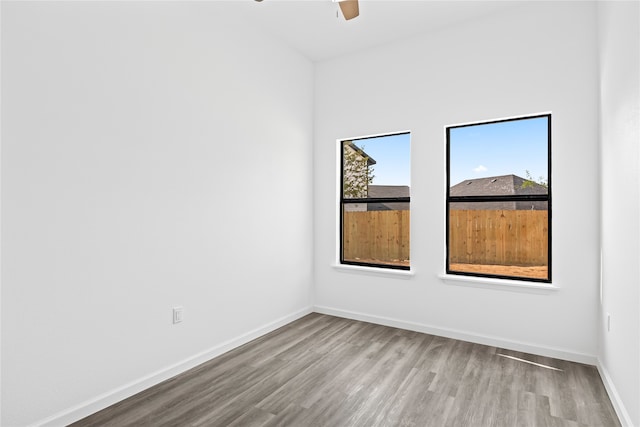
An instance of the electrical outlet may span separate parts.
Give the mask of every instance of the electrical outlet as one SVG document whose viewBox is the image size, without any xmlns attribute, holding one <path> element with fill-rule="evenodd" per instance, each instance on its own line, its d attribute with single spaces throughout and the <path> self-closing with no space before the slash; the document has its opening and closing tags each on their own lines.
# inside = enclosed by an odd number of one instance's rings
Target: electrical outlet
<svg viewBox="0 0 640 427">
<path fill-rule="evenodd" d="M 175 324 L 179 323 L 183 321 L 183 307 L 179 306 L 180 307 L 174 307 L 173 310 L 173 323 Z"/>
</svg>

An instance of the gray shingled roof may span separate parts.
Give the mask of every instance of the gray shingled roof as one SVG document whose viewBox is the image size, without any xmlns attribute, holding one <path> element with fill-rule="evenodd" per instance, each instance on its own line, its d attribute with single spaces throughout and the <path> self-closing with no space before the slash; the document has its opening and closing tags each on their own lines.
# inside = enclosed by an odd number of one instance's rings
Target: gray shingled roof
<svg viewBox="0 0 640 427">
<path fill-rule="evenodd" d="M 523 184 L 528 180 L 512 174 L 508 175 L 498 176 L 474 179 L 469 179 L 455 185 L 450 188 L 450 196 L 454 197 L 461 196 L 485 196 L 508 195 L 518 195 L 547 194 L 547 188 L 534 182 L 530 185 L 523 188 Z"/>
<path fill-rule="evenodd" d="M 528 180 L 512 174 L 511 175 L 495 176 L 491 177 L 466 180 L 450 188 L 450 196 L 484 196 L 517 195 L 547 194 L 547 188 L 534 182 L 530 185 L 523 188 L 523 184 Z M 450 203 L 450 209 L 475 210 L 548 210 L 548 205 L 546 201 L 504 201 L 500 202 L 456 202 Z"/>
<path fill-rule="evenodd" d="M 368 190 L 368 198 L 385 198 L 406 197 L 410 197 L 410 186 L 379 185 L 369 185 Z M 408 210 L 410 205 L 408 202 L 389 202 L 385 203 L 369 203 L 367 210 L 371 211 L 390 210 Z"/>
<path fill-rule="evenodd" d="M 381 198 L 404 197 L 410 197 L 410 186 L 383 185 L 368 185 L 368 198 Z"/>
</svg>

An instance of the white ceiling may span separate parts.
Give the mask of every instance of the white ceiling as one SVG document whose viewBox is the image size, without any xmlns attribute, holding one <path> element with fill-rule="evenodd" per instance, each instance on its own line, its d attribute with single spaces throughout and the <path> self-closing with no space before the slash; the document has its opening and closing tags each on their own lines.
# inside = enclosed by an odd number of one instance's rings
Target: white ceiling
<svg viewBox="0 0 640 427">
<path fill-rule="evenodd" d="M 336 15 L 339 9 L 338 5 L 331 0 L 265 0 L 261 3 L 249 0 L 233 2 L 245 19 L 275 36 L 313 61 L 319 61 L 374 46 L 442 28 L 454 24 L 497 12 L 519 5 L 521 1 L 485 1 L 481 0 L 461 1 L 451 0 L 443 1 L 421 0 L 360 0 L 360 16 L 350 21 L 345 21 L 341 14 Z"/>
</svg>

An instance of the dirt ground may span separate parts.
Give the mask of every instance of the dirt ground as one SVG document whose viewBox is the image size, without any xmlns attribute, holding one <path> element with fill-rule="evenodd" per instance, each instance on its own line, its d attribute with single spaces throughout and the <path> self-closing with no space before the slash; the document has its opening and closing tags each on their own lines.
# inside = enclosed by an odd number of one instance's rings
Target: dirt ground
<svg viewBox="0 0 640 427">
<path fill-rule="evenodd" d="M 515 266 L 491 265 L 459 264 L 450 264 L 450 271 L 465 272 L 469 272 L 485 274 L 490 274 L 506 276 L 512 276 L 530 278 L 547 279 L 547 266 L 533 266 L 529 267 Z"/>
<path fill-rule="evenodd" d="M 354 259 L 347 259 L 344 261 L 350 261 L 362 263 L 373 264 L 390 265 L 399 266 L 403 266 L 410 267 L 410 260 L 393 260 L 389 261 L 387 260 L 383 261 L 375 259 L 366 259 L 356 258 Z"/>
<path fill-rule="evenodd" d="M 547 266 L 533 266 L 529 267 L 517 266 L 491 265 L 463 264 L 450 264 L 451 271 L 476 273 L 518 277 L 543 279 L 547 278 Z M 355 259 L 351 261 L 367 263 L 381 264 L 403 266 L 410 266 L 410 260 L 401 260 L 383 261 L 372 259 Z"/>
</svg>

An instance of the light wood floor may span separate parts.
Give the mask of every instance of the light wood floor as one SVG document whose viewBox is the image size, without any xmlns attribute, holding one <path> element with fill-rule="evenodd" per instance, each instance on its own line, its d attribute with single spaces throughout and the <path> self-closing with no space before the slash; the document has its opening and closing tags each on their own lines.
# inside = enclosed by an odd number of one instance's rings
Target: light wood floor
<svg viewBox="0 0 640 427">
<path fill-rule="evenodd" d="M 447 426 L 456 427 L 507 426 L 620 426 L 595 367 L 408 331 L 314 313 L 78 422 L 74 426 L 361 426 Z M 512 358 L 527 360 L 547 367 L 526 363 Z"/>
</svg>

